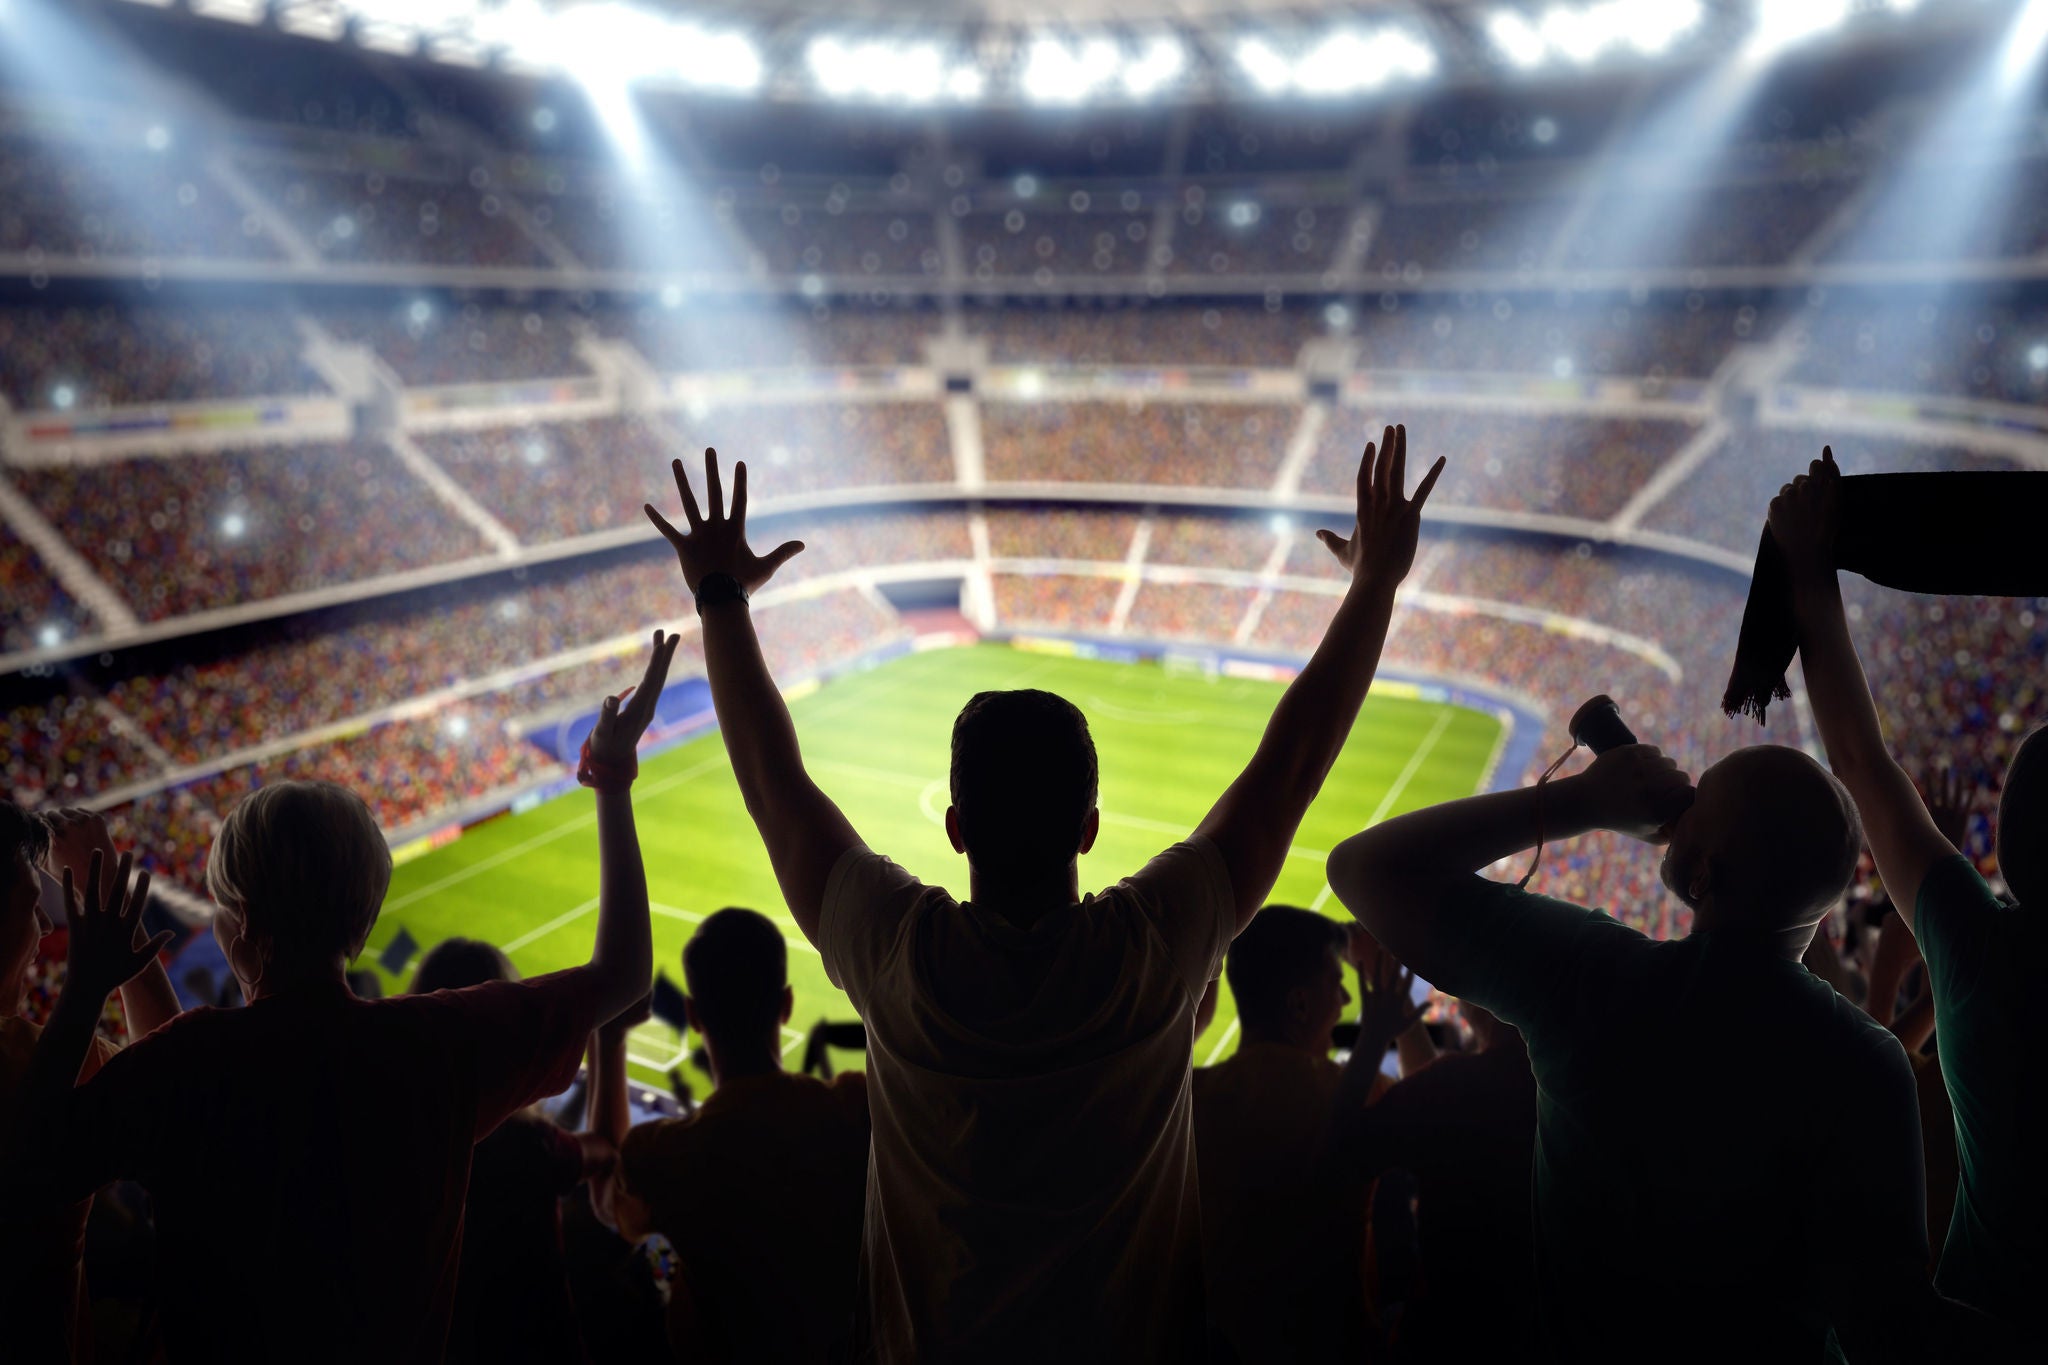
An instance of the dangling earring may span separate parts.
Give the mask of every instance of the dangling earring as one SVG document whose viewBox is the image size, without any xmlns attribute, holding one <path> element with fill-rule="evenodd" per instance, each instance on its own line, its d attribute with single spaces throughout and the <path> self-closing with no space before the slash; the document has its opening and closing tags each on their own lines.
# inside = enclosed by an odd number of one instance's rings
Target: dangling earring
<svg viewBox="0 0 2048 1365">
<path fill-rule="evenodd" d="M 246 936 L 238 934 L 224 952 L 233 973 L 243 982 L 245 1001 L 253 996 L 254 991 L 259 987 L 267 966 L 260 952 L 258 953 L 259 969 L 253 976 L 245 974 L 240 967 L 235 956 L 235 949 L 248 943 Z"/>
</svg>

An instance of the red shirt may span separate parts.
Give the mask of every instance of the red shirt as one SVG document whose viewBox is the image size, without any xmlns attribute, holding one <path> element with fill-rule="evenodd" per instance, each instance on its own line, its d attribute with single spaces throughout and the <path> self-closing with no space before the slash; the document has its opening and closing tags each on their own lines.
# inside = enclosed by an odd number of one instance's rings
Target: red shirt
<svg viewBox="0 0 2048 1365">
<path fill-rule="evenodd" d="M 439 1361 L 456 1281 L 472 1147 L 515 1110 L 567 1086 L 595 1022 L 586 973 L 564 972 L 534 980 L 375 1001 L 357 1000 L 340 983 L 255 1002 L 242 1009 L 189 1011 L 109 1061 L 93 1082 L 74 1090 L 65 1188 L 83 1193 L 119 1176 L 142 1182 L 154 1200 L 165 1345 L 172 1360 Z"/>
</svg>

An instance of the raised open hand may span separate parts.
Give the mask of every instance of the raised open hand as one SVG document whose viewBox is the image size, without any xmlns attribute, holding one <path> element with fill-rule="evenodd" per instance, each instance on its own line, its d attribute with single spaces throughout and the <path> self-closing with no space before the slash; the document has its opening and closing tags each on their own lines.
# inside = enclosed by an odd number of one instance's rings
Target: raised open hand
<svg viewBox="0 0 2048 1365">
<path fill-rule="evenodd" d="M 721 478 L 715 449 L 705 449 L 705 473 L 708 515 L 701 513 L 681 459 L 671 462 L 689 532 L 680 532 L 649 503 L 642 508 L 675 550 L 688 588 L 695 593 L 704 577 L 718 572 L 733 576 L 749 596 L 766 583 L 780 566 L 804 548 L 802 541 L 786 541 L 765 556 L 757 555 L 746 543 L 747 469 L 745 462 L 736 462 L 730 513 L 724 506 Z"/>
<path fill-rule="evenodd" d="M 69 989 L 76 989 L 102 999 L 141 972 L 175 937 L 169 930 L 146 940 L 142 938 L 142 911 L 147 899 L 151 876 L 145 870 L 131 879 L 132 855 L 123 854 L 103 889 L 105 854 L 95 849 L 90 856 L 83 899 L 78 894 L 72 869 L 65 865 L 61 874 L 67 920 Z"/>
<path fill-rule="evenodd" d="M 592 761 L 614 767 L 634 764 L 638 743 L 654 716 L 680 636 L 658 631 L 654 632 L 653 649 L 641 682 L 623 693 L 605 698 L 588 744 Z"/>
<path fill-rule="evenodd" d="M 1812 462 L 1807 473 L 1784 485 L 1769 506 L 1768 525 L 1772 536 L 1794 572 L 1834 572 L 1833 553 L 1839 514 L 1841 476 L 1830 447 L 1824 447 L 1821 459 Z"/>
<path fill-rule="evenodd" d="M 1357 476 L 1357 507 L 1353 535 L 1347 539 L 1330 530 L 1318 530 L 1318 537 L 1356 581 L 1370 581 L 1392 586 L 1402 579 L 1412 566 L 1418 542 L 1421 511 L 1446 463 L 1441 456 L 1423 478 L 1412 498 L 1406 496 L 1406 426 L 1386 427 L 1379 445 L 1367 444 Z"/>
<path fill-rule="evenodd" d="M 116 855 L 105 817 L 97 812 L 80 808 L 63 808 L 45 813 L 41 817 L 51 833 L 51 843 L 47 859 L 48 867 L 59 873 L 68 867 L 80 879 L 86 874 L 92 855 L 98 851 L 110 865 Z"/>
</svg>

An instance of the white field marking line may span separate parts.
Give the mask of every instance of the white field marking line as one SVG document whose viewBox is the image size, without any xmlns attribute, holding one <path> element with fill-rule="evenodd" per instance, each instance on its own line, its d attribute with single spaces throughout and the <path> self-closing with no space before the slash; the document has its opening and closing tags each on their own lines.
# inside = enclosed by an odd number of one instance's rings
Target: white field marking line
<svg viewBox="0 0 2048 1365">
<path fill-rule="evenodd" d="M 1091 693 L 1087 700 L 1090 709 L 1122 722 L 1151 725 L 1184 725 L 1203 720 L 1207 713 L 1199 710 L 1185 710 L 1170 712 L 1151 712 L 1117 706 Z"/>
<path fill-rule="evenodd" d="M 822 956 L 819 950 L 803 937 L 801 931 L 792 919 L 780 915 L 756 911 L 775 923 L 790 946 L 814 956 Z M 653 914 L 694 924 L 701 923 L 707 916 L 703 914 L 659 903 L 650 902 L 650 910 Z"/>
<path fill-rule="evenodd" d="M 600 898 L 593 897 L 567 912 L 501 946 L 502 950 L 509 955 L 589 913 L 597 907 Z"/>
<path fill-rule="evenodd" d="M 570 833 L 596 824 L 596 813 L 592 811 L 500 851 L 386 903 L 380 913 L 395 911 L 477 874 L 503 864 Z M 638 795 L 641 801 L 658 796 L 724 762 L 723 756 L 701 762 L 684 771 L 653 782 Z"/>
<path fill-rule="evenodd" d="M 781 1032 L 786 1041 L 781 1050 L 781 1055 L 786 1057 L 795 1049 L 803 1045 L 806 1041 L 806 1035 L 786 1026 L 781 1026 Z"/>
<path fill-rule="evenodd" d="M 1205 1067 L 1215 1065 L 1238 1034 L 1240 1021 L 1234 1017 L 1229 1022 L 1224 1033 L 1219 1039 L 1204 1062 Z"/>
<path fill-rule="evenodd" d="M 1411 756 L 1366 823 L 1364 828 L 1371 828 L 1382 821 L 1434 747 L 1453 715 L 1452 709 L 1442 710 L 1432 728 Z M 1312 902 L 1309 909 L 1320 912 L 1333 895 L 1333 888 L 1326 880 L 1321 890 Z"/>
</svg>

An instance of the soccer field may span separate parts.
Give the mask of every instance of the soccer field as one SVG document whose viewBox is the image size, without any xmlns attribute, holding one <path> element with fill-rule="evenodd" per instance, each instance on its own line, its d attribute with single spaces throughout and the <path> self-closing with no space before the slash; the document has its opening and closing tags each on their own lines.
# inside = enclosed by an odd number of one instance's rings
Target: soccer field
<svg viewBox="0 0 2048 1365">
<path fill-rule="evenodd" d="M 966 862 L 952 851 L 942 829 L 951 718 L 976 690 L 1036 687 L 1066 695 L 1088 715 L 1100 756 L 1101 837 L 1080 866 L 1084 891 L 1110 884 L 1192 829 L 1251 754 L 1283 687 L 1275 682 L 1170 673 L 1160 666 L 1053 657 L 986 644 L 914 654 L 829 683 L 791 703 L 808 767 L 869 843 L 921 877 L 966 895 Z M 497 820 L 398 868 L 363 965 L 403 927 L 425 948 L 454 935 L 484 938 L 504 947 L 524 974 L 533 975 L 586 961 L 594 934 L 598 870 L 594 807 L 589 792 L 576 791 L 523 814 Z M 723 905 L 754 907 L 785 925 L 796 1004 L 785 1055 L 794 1066 L 805 1034 L 818 1019 L 851 1020 L 851 1008 L 786 913 L 760 840 L 746 816 L 720 737 L 714 731 L 644 762 L 634 799 L 653 906 L 656 967 L 681 985 L 680 949 L 697 921 Z M 1323 880 L 1326 851 L 1368 822 L 1475 791 L 1504 735 L 1501 720 L 1483 712 L 1374 692 L 1316 805 L 1309 812 L 1272 899 L 1341 914 Z M 636 1032 L 631 1049 L 636 1081 L 660 1086 L 687 1049 L 673 1029 L 656 1021 Z M 1226 1056 L 1237 1040 L 1235 1009 L 1226 994 L 1194 1057 L 1199 1065 Z M 685 1065 L 700 1097 L 709 1081 Z M 858 1056 L 834 1056 L 836 1065 L 859 1065 Z"/>
</svg>

